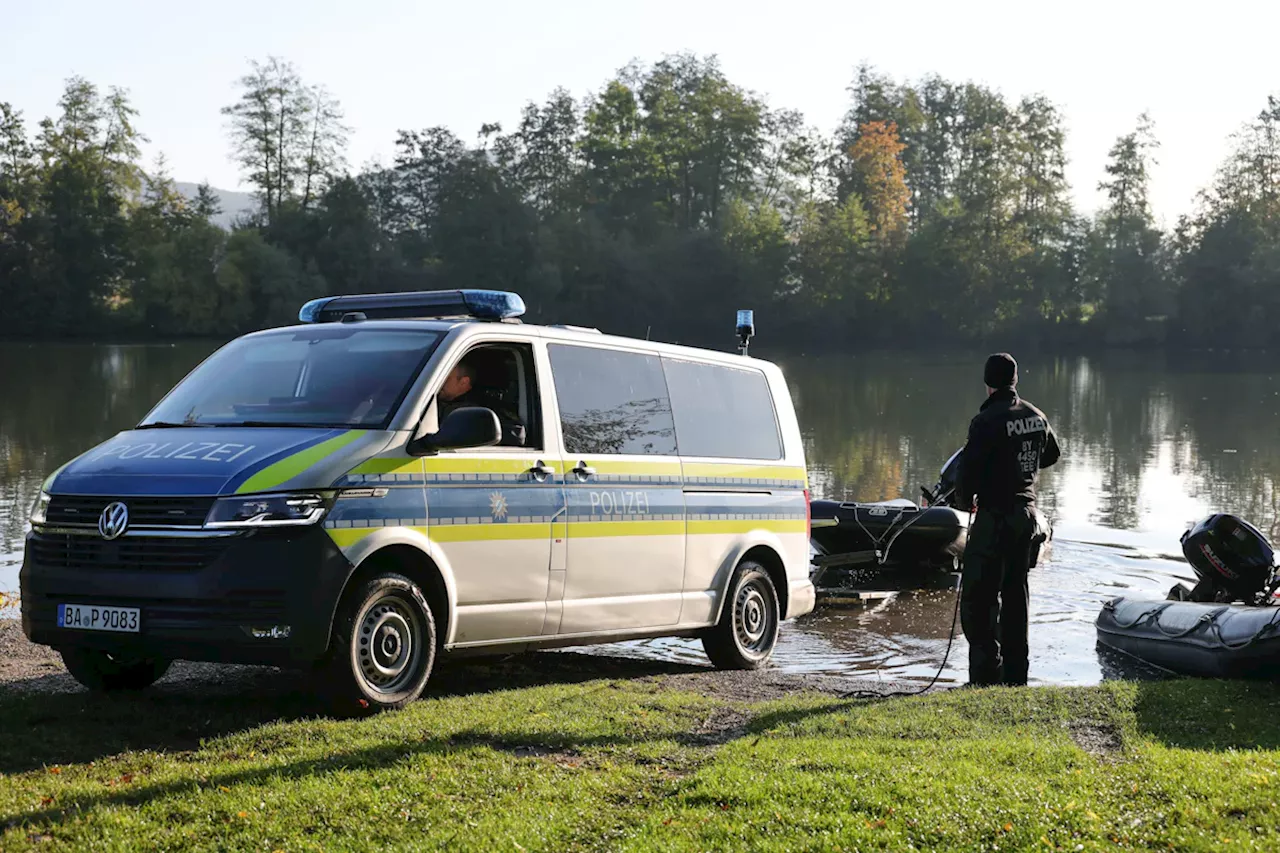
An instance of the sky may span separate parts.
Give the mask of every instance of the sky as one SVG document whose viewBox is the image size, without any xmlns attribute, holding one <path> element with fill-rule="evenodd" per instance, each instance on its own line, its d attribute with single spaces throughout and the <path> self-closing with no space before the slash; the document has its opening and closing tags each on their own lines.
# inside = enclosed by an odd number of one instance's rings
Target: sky
<svg viewBox="0 0 1280 853">
<path fill-rule="evenodd" d="M 1128 0 L 1060 2 L 879 2 L 648 0 L 642 3 L 494 0 L 481 4 L 368 0 L 225 0 L 209 3 L 78 0 L 0 0 L 0 99 L 22 110 L 31 125 L 54 112 L 66 77 L 78 74 L 101 86 L 123 86 L 139 111 L 148 162 L 162 151 L 176 181 L 203 181 L 228 190 L 244 188 L 230 155 L 222 106 L 233 102 L 249 61 L 274 55 L 293 62 L 306 82 L 325 85 L 341 102 L 353 133 L 347 157 L 352 167 L 392 159 L 396 130 L 445 125 L 469 141 L 486 121 L 513 128 L 522 106 L 562 85 L 579 98 L 598 91 L 616 70 L 635 58 L 648 63 L 682 50 L 717 56 L 731 81 L 765 96 L 771 106 L 801 109 L 809 123 L 829 133 L 848 107 L 848 87 L 857 65 L 864 60 L 901 81 L 933 73 L 996 87 L 1012 100 L 1040 92 L 1060 106 L 1067 122 L 1068 177 L 1080 210 L 1096 210 L 1107 150 L 1148 109 L 1160 142 L 1151 195 L 1155 215 L 1170 227 L 1187 211 L 1229 149 L 1228 136 L 1265 107 L 1267 94 L 1280 94 L 1280 64 L 1275 60 L 1280 4 L 1272 0 L 1186 5 Z"/>
</svg>

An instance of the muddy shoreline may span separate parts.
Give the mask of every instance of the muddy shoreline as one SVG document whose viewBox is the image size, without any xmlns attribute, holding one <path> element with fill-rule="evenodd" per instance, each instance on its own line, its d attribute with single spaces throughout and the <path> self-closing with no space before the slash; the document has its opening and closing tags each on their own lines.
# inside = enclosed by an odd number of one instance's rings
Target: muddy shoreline
<svg viewBox="0 0 1280 853">
<path fill-rule="evenodd" d="M 479 659 L 443 660 L 433 675 L 427 695 L 446 695 L 523 687 L 546 683 L 614 678 L 650 680 L 667 689 L 684 690 L 737 702 L 767 701 L 805 692 L 839 696 L 855 691 L 877 694 L 920 690 L 925 684 L 846 677 L 790 674 L 771 669 L 750 672 L 718 671 L 711 668 L 594 654 L 584 651 L 555 651 Z M 303 673 L 269 667 L 179 662 L 151 689 L 168 693 L 282 695 L 309 690 Z M 67 672 L 55 650 L 27 641 L 17 620 L 0 619 L 0 693 L 67 693 L 86 692 Z"/>
</svg>

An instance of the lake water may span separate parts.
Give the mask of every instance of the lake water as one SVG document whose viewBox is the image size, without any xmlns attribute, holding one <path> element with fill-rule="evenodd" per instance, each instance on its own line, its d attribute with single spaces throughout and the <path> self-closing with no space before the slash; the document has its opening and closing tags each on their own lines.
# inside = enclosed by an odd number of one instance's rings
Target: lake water
<svg viewBox="0 0 1280 853">
<path fill-rule="evenodd" d="M 1031 679 L 1051 683 L 1096 683 L 1106 670 L 1095 648 L 1094 619 L 1103 600 L 1117 593 L 1160 597 L 1190 570 L 1180 557 L 1179 536 L 1191 523 L 1215 510 L 1240 514 L 1274 540 L 1280 537 L 1280 448 L 1275 423 L 1280 410 L 1280 357 L 1208 355 L 1175 359 L 1152 353 L 1107 353 L 1092 358 L 1015 353 L 1020 357 L 1021 391 L 1045 411 L 1060 436 L 1065 458 L 1041 479 L 1041 505 L 1055 526 L 1055 543 L 1032 575 Z M 985 353 L 941 355 L 773 356 L 787 371 L 805 439 L 814 496 L 867 501 L 919 495 L 919 485 L 933 485 L 940 466 L 963 442 L 967 423 L 983 399 L 981 367 Z M 0 344 L 0 592 L 16 590 L 28 509 L 48 471 L 135 421 L 213 347 L 209 343 L 159 346 Z M 953 575 L 904 584 L 886 576 L 883 588 L 906 587 L 876 604 L 829 606 L 784 627 L 773 664 L 783 670 L 912 680 L 932 678 L 942 660 L 953 615 Z M 609 653 L 705 662 L 698 644 L 680 639 L 609 645 Z M 941 679 L 965 680 L 967 648 L 959 635 Z"/>
</svg>

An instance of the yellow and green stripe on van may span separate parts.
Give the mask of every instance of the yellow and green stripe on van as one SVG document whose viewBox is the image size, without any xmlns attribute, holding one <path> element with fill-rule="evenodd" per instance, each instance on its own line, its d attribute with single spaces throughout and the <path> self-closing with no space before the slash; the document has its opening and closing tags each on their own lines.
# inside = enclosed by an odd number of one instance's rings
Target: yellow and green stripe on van
<svg viewBox="0 0 1280 853">
<path fill-rule="evenodd" d="M 628 521 L 512 523 L 444 524 L 427 527 L 415 526 L 407 528 L 440 543 L 528 540 L 544 540 L 550 537 L 579 539 L 631 536 L 725 535 L 741 535 L 757 531 L 766 531 L 777 534 L 806 533 L 805 518 L 777 518 L 771 519 L 724 520 L 719 519 L 676 521 Z M 326 532 L 341 549 L 351 547 L 370 535 L 387 527 L 379 526 L 326 527 Z"/>
<path fill-rule="evenodd" d="M 717 485 L 804 489 L 808 488 L 807 471 L 802 467 L 732 463 L 690 463 L 683 463 L 683 473 L 685 488 Z"/>
<path fill-rule="evenodd" d="M 304 473 L 309 468 L 323 461 L 332 454 L 352 443 L 362 436 L 362 430 L 351 430 L 293 454 L 270 465 L 252 475 L 243 482 L 236 491 L 237 494 L 264 492 L 272 490 Z"/>
<path fill-rule="evenodd" d="M 743 535 L 757 530 L 788 535 L 807 531 L 803 508 L 794 504 L 808 480 L 803 467 L 731 463 L 692 463 L 584 458 L 580 462 L 595 469 L 596 475 L 583 483 L 566 474 L 535 485 L 527 477 L 534 456 L 475 458 L 430 457 L 408 461 L 390 457 L 369 460 L 350 470 L 346 482 L 399 482 L 402 486 L 420 482 L 432 496 L 415 514 L 423 521 L 397 520 L 394 509 L 379 512 L 381 498 L 370 498 L 371 515 L 350 512 L 344 520 L 326 526 L 337 544 L 346 548 L 382 528 L 404 526 L 440 543 L 525 540 L 544 540 L 549 537 L 579 539 L 634 536 Z M 683 482 L 685 490 L 704 488 L 715 496 L 688 493 L 685 505 L 665 511 L 655 502 L 653 517 L 642 513 L 585 511 L 583 494 L 611 490 L 623 507 L 622 496 L 647 492 L 678 496 Z M 465 510 L 444 496 L 465 494 L 480 488 L 512 515 L 508 518 Z M 559 499 L 540 506 L 516 500 L 530 488 L 562 495 Z M 754 491 L 734 495 L 746 487 Z"/>
</svg>

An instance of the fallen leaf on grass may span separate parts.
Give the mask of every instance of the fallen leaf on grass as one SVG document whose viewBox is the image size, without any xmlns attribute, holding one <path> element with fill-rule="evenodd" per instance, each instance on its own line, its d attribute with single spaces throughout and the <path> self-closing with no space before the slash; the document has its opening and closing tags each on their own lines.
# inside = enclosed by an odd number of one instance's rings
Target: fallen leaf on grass
<svg viewBox="0 0 1280 853">
<path fill-rule="evenodd" d="M 1007 833 L 1012 831 L 1013 827 L 1012 823 L 1007 823 L 1002 826 L 1002 831 Z"/>
<path fill-rule="evenodd" d="M 40 806 L 45 807 L 51 805 L 55 802 L 55 798 L 48 796 L 42 796 L 40 802 Z"/>
</svg>

